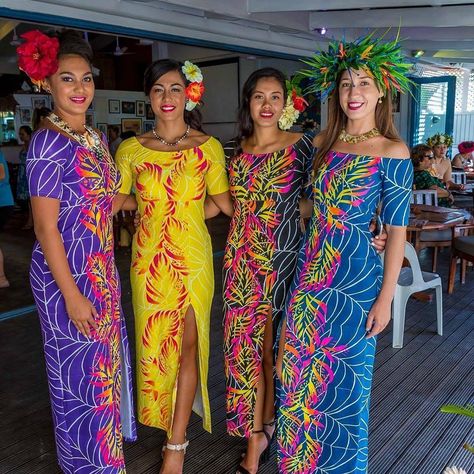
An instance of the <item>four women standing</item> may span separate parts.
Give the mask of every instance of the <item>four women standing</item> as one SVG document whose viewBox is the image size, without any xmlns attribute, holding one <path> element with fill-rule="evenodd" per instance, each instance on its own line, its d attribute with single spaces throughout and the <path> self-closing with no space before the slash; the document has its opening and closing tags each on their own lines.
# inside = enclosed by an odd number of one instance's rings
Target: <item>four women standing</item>
<svg viewBox="0 0 474 474">
<path fill-rule="evenodd" d="M 209 318 L 213 289 L 212 255 L 209 236 L 204 223 L 207 193 L 216 206 L 233 217 L 224 261 L 225 339 L 228 433 L 249 437 L 248 448 L 237 472 L 256 473 L 262 452 L 269 449 L 274 427 L 274 337 L 283 313 L 285 296 L 294 272 L 300 240 L 300 201 L 310 181 L 313 147 L 309 136 L 289 133 L 277 128 L 285 106 L 296 106 L 294 91 L 288 99 L 284 76 L 274 68 L 255 71 L 246 82 L 240 114 L 240 131 L 235 150 L 227 159 L 234 207 L 230 203 L 222 146 L 215 139 L 204 134 L 194 108 L 203 91 L 202 76 L 196 66 L 163 59 L 152 64 L 145 73 L 145 89 L 158 122 L 152 131 L 122 143 L 116 155 L 123 181 L 113 209 L 124 206 L 133 186 L 142 218 L 134 242 L 131 274 L 136 326 L 139 417 L 143 423 L 167 431 L 161 474 L 181 472 L 187 442 L 185 433 L 192 407 L 203 416 L 205 429 L 211 430 L 206 382 L 209 346 Z M 401 261 L 412 174 L 406 148 L 399 140 L 391 122 L 390 87 L 375 80 L 371 66 L 357 61 L 342 63 L 334 78 L 335 92 L 331 98 L 330 127 L 314 142 L 318 148 L 314 169 L 314 209 L 286 309 L 280 347 L 281 393 L 279 412 L 279 455 L 281 472 L 307 473 L 329 468 L 361 473 L 366 471 L 368 401 L 375 344 L 373 337 L 388 323 L 393 292 Z M 115 472 L 124 472 L 121 433 L 133 439 L 133 421 L 130 411 L 130 394 L 120 399 L 120 389 L 127 385 L 122 365 L 127 362 L 124 329 L 118 298 L 118 282 L 113 262 L 110 222 L 113 198 L 118 189 L 118 177 L 102 138 L 82 124 L 93 95 L 90 61 L 79 38 L 74 46 L 60 41 L 58 69 L 47 74 L 43 85 L 52 92 L 56 109 L 50 117 L 51 125 L 34 136 L 28 166 L 39 243 L 33 256 L 32 281 L 45 335 L 52 396 L 56 395 L 52 378 L 61 361 L 47 351 L 49 341 L 57 349 L 61 344 L 55 330 L 74 338 L 79 345 L 70 356 L 71 341 L 62 353 L 69 358 L 64 380 L 74 393 L 74 368 L 68 364 L 78 357 L 92 368 L 93 387 L 110 387 L 110 435 L 105 436 L 91 413 L 81 413 L 88 426 L 100 430 L 95 440 L 101 449 L 79 459 L 61 438 L 62 430 L 80 446 L 84 433 L 66 417 L 68 410 L 82 410 L 64 402 L 64 389 L 58 397 L 58 451 L 64 472 L 75 472 L 93 462 L 112 463 Z M 383 278 L 378 256 L 370 243 L 369 221 L 382 200 L 381 220 L 390 227 Z M 77 261 L 76 234 L 81 240 L 82 257 Z M 105 396 L 91 389 L 86 394 L 102 401 Z M 70 319 L 80 334 L 71 334 Z M 82 398 L 80 387 L 74 399 Z"/>
</svg>

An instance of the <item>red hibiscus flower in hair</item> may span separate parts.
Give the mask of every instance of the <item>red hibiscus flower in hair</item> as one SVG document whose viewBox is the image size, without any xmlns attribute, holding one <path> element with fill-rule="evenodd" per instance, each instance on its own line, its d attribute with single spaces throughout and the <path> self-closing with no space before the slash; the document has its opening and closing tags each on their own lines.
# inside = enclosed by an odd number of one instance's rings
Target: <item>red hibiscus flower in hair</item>
<svg viewBox="0 0 474 474">
<path fill-rule="evenodd" d="M 300 112 L 303 112 L 308 104 L 308 102 L 302 97 L 297 95 L 296 91 L 294 89 L 292 92 L 292 99 L 293 105 L 296 110 Z"/>
<path fill-rule="evenodd" d="M 22 70 L 29 76 L 32 81 L 41 81 L 56 72 L 58 68 L 58 58 L 59 42 L 57 38 L 52 38 L 37 30 L 33 30 L 21 35 L 26 41 L 17 48 L 18 60 L 18 67 Z"/>
<path fill-rule="evenodd" d="M 205 88 L 202 82 L 191 82 L 186 88 L 185 93 L 187 98 L 193 102 L 194 102 L 198 103 L 200 100 L 205 90 Z"/>
</svg>

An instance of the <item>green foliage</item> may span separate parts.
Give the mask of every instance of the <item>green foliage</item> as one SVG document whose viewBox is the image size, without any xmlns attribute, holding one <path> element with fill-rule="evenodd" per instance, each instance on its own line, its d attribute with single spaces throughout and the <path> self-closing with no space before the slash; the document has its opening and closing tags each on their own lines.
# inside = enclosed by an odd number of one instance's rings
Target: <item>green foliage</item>
<svg viewBox="0 0 474 474">
<path fill-rule="evenodd" d="M 450 405 L 443 405 L 440 409 L 441 412 L 446 413 L 462 415 L 467 417 L 474 418 L 474 405 L 468 404 L 465 406 L 452 404 Z M 463 447 L 470 452 L 474 454 L 474 446 L 472 446 L 467 443 L 465 443 Z"/>
<path fill-rule="evenodd" d="M 306 92 L 316 92 L 325 100 L 335 89 L 339 75 L 346 70 L 363 70 L 374 79 L 379 89 L 386 94 L 390 93 L 393 97 L 397 91 L 404 92 L 409 90 L 412 82 L 407 76 L 413 66 L 405 62 L 401 49 L 398 36 L 392 41 L 383 41 L 383 36 L 379 38 L 374 38 L 375 31 L 352 42 L 347 42 L 343 39 L 339 41 L 330 41 L 327 51 L 317 51 L 311 58 L 301 60 L 311 68 L 298 72 L 303 76 L 310 78 L 312 83 Z"/>
</svg>

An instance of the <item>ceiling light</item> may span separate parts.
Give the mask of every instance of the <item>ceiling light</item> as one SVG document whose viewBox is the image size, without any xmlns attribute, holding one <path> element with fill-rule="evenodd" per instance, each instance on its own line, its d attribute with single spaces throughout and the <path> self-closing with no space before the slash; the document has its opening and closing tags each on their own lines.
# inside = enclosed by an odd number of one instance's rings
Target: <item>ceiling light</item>
<svg viewBox="0 0 474 474">
<path fill-rule="evenodd" d="M 425 54 L 425 51 L 420 49 L 418 50 L 413 50 L 411 53 L 412 57 L 417 58 L 419 58 Z"/>
<path fill-rule="evenodd" d="M 11 42 L 10 40 L 10 45 L 13 46 L 18 46 L 23 43 L 22 42 L 19 38 L 16 32 L 16 28 L 14 28 L 13 31 L 13 36 Z"/>
<path fill-rule="evenodd" d="M 325 35 L 327 31 L 326 27 L 323 27 L 318 30 L 321 35 Z"/>
</svg>

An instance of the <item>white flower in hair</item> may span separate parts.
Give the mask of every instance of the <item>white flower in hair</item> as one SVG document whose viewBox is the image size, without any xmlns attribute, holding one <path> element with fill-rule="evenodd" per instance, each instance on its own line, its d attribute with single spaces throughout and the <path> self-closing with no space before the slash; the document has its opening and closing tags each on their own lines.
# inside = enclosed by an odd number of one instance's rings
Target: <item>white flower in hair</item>
<svg viewBox="0 0 474 474">
<path fill-rule="evenodd" d="M 190 100 L 188 100 L 185 105 L 185 109 L 188 111 L 192 111 L 198 104 L 197 102 L 194 102 Z"/>
<path fill-rule="evenodd" d="M 288 96 L 285 107 L 284 107 L 281 115 L 278 122 L 281 130 L 287 130 L 291 128 L 294 123 L 295 123 L 299 116 L 299 111 L 294 108 L 293 101 L 290 96 Z"/>
<path fill-rule="evenodd" d="M 182 67 L 182 71 L 188 81 L 193 82 L 201 82 L 203 81 L 203 77 L 200 68 L 196 65 L 192 63 L 189 61 L 185 61 L 184 65 Z"/>
<path fill-rule="evenodd" d="M 443 472 L 443 474 L 467 474 L 465 470 L 453 466 L 446 468 Z"/>
<path fill-rule="evenodd" d="M 444 135 L 440 135 L 439 142 L 440 140 L 440 144 L 444 144 L 445 140 L 445 136 Z"/>
</svg>

